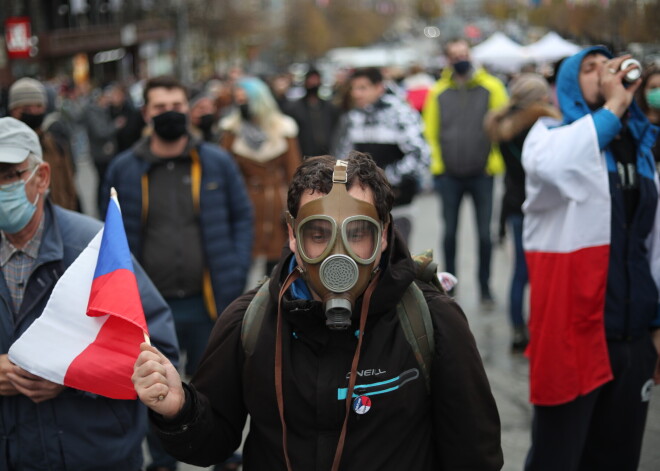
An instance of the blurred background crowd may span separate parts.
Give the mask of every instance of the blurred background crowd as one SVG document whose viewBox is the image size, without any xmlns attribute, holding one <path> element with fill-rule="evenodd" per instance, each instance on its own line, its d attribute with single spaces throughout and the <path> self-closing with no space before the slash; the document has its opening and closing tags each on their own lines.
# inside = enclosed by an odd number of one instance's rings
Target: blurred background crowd
<svg viewBox="0 0 660 471">
<path fill-rule="evenodd" d="M 8 88 L 20 77 L 32 77 L 44 84 L 46 95 L 44 129 L 50 128 L 70 150 L 72 166 L 92 160 L 100 179 L 111 158 L 138 141 L 145 124 L 140 113 L 144 80 L 157 75 L 175 75 L 190 89 L 192 123 L 205 140 L 221 142 L 220 122 L 237 104 L 233 85 L 243 76 L 258 77 L 268 85 L 281 111 L 297 120 L 302 156 L 328 151 L 338 117 L 352 107 L 347 81 L 355 67 L 381 67 L 388 92 L 400 97 L 421 113 L 426 93 L 448 63 L 441 46 L 450 38 L 465 37 L 473 48 L 473 59 L 508 84 L 519 73 L 536 72 L 552 83 L 557 63 L 586 44 L 605 44 L 616 52 L 629 52 L 648 65 L 660 62 L 660 36 L 656 19 L 660 16 L 660 2 L 645 0 L 552 1 L 548 0 L 281 0 L 203 2 L 198 0 L 90 0 L 24 1 L 0 0 L 0 16 L 5 32 L 0 49 L 0 116 L 9 115 Z M 310 136 L 313 126 L 297 101 L 311 94 L 328 101 L 323 136 Z M 81 201 L 83 211 L 95 215 L 95 205 Z"/>
</svg>

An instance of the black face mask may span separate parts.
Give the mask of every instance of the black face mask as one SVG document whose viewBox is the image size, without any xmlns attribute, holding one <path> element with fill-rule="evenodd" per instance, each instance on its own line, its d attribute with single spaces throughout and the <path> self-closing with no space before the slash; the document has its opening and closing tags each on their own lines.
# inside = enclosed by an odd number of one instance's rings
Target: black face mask
<svg viewBox="0 0 660 471">
<path fill-rule="evenodd" d="M 23 112 L 20 119 L 23 122 L 32 129 L 36 131 L 40 128 L 43 122 L 45 115 L 44 113 L 38 114 L 34 114 Z"/>
<path fill-rule="evenodd" d="M 109 112 L 112 118 L 115 118 L 119 116 L 122 110 L 122 109 L 120 106 L 110 105 L 108 109 L 109 109 Z"/>
<path fill-rule="evenodd" d="M 165 141 L 174 142 L 187 133 L 187 118 L 185 114 L 175 111 L 166 111 L 154 117 L 153 122 L 154 131 L 159 137 Z"/>
<path fill-rule="evenodd" d="M 307 96 L 317 96 L 320 88 L 320 86 L 316 85 L 318 86 L 314 86 L 308 87 L 306 88 L 306 92 Z"/>
<path fill-rule="evenodd" d="M 248 103 L 243 103 L 245 104 L 241 104 L 238 106 L 240 114 L 242 119 L 247 121 L 251 120 L 252 117 L 250 109 Z"/>
<path fill-rule="evenodd" d="M 471 68 L 471 64 L 470 61 L 464 60 L 463 61 L 459 61 L 453 64 L 454 69 L 457 74 L 462 76 L 467 74 Z"/>
<path fill-rule="evenodd" d="M 214 115 L 212 114 L 207 114 L 201 116 L 199 121 L 198 128 L 204 132 L 210 132 L 212 127 L 214 123 Z"/>
</svg>

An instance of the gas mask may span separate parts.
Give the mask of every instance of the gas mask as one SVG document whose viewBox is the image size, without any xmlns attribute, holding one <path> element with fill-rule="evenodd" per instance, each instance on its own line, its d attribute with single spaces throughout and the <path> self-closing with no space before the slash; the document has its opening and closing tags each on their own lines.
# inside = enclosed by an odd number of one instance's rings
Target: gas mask
<svg viewBox="0 0 660 471">
<path fill-rule="evenodd" d="M 377 256 L 380 252 L 383 229 L 375 206 L 352 197 L 347 190 L 347 161 L 337 160 L 333 175 L 333 185 L 331 191 L 325 196 L 307 203 L 301 207 L 295 220 L 288 212 L 287 216 L 296 238 L 297 253 L 302 261 L 302 276 L 312 290 L 320 296 L 324 304 L 326 317 L 326 326 L 335 331 L 350 328 L 352 312 L 356 301 L 362 294 L 377 270 L 376 263 Z"/>
</svg>

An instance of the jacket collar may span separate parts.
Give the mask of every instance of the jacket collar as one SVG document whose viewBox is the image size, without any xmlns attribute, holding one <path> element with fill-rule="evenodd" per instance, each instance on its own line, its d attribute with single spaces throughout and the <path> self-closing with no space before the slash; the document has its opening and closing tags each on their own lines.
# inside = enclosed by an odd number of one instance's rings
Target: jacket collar
<svg viewBox="0 0 660 471">
<path fill-rule="evenodd" d="M 151 136 L 145 136 L 136 143 L 134 147 L 134 151 L 137 157 L 146 162 L 152 165 L 164 160 L 153 154 L 150 149 Z M 187 157 L 193 147 L 200 145 L 201 141 L 198 137 L 193 136 L 192 134 L 188 133 L 188 142 L 183 152 L 180 157 Z"/>
<path fill-rule="evenodd" d="M 44 232 L 39 254 L 35 262 L 33 271 L 25 293 L 24 300 L 21 306 L 18 317 L 17 322 L 20 322 L 43 298 L 51 289 L 63 273 L 61 262 L 63 260 L 64 252 L 63 242 L 59 226 L 54 214 L 55 210 L 52 204 L 47 200 L 44 210 L 45 223 L 44 228 Z M 49 265 L 50 269 L 44 269 Z"/>
<path fill-rule="evenodd" d="M 367 114 L 373 113 L 379 110 L 387 108 L 391 106 L 388 102 L 386 96 L 388 92 L 384 92 L 376 101 L 362 108 L 359 108 L 358 111 Z"/>
<path fill-rule="evenodd" d="M 54 214 L 55 209 L 50 200 L 46 200 L 44 208 L 44 231 L 39 254 L 35 263 L 35 268 L 42 264 L 57 261 L 63 260 L 63 241 L 57 220 Z"/>
<path fill-rule="evenodd" d="M 633 137 L 640 145 L 641 147 L 650 149 L 655 145 L 660 128 L 650 123 L 637 103 L 634 101 L 630 104 L 627 125 L 630 130 Z"/>
<path fill-rule="evenodd" d="M 64 251 L 61 233 L 54 214 L 54 207 L 50 201 L 46 200 L 44 208 L 44 226 L 42 239 L 38 255 L 33 267 L 33 271 L 25 291 L 22 305 L 18 314 L 16 324 L 18 325 L 21 321 L 46 295 L 59 278 L 63 272 L 60 262 L 63 258 Z M 9 291 L 3 277 L 0 283 L 0 295 L 8 306 L 11 306 Z M 52 264 L 52 270 L 45 270 L 41 268 Z"/>
<path fill-rule="evenodd" d="M 472 70 L 470 78 L 465 82 L 466 86 L 471 87 L 478 84 L 483 80 L 484 76 L 488 74 L 483 67 L 477 67 Z M 454 77 L 455 72 L 451 66 L 449 66 L 444 68 L 441 74 L 441 80 L 449 83 L 452 88 L 458 88 L 459 84 Z"/>
</svg>

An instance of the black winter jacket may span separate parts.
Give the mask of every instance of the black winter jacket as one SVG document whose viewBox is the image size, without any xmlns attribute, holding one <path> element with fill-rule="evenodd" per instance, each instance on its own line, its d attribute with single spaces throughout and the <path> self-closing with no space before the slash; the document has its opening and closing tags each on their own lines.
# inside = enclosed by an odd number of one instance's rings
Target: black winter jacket
<svg viewBox="0 0 660 471">
<path fill-rule="evenodd" d="M 463 312 L 452 300 L 426 285 L 421 285 L 430 309 L 434 326 L 436 348 L 431 367 L 431 395 L 427 391 L 423 377 L 406 382 L 401 379 L 420 367 L 398 323 L 395 306 L 414 277 L 414 266 L 405 244 L 390 232 L 389 248 L 383 255 L 385 267 L 371 301 L 363 342 L 356 387 L 370 385 L 372 408 L 363 416 L 351 411 L 340 470 L 499 470 L 503 462 L 500 440 L 500 420 L 478 351 Z M 203 359 L 187 391 L 187 405 L 173 421 L 164 421 L 160 416 L 150 415 L 168 452 L 180 460 L 202 466 L 222 461 L 239 446 L 247 414 L 252 420 L 243 453 L 245 471 L 286 469 L 282 445 L 282 433 L 274 385 L 274 361 L 278 284 L 270 283 L 271 308 L 265 318 L 254 355 L 246 361 L 241 342 L 242 319 L 255 291 L 247 293 L 231 304 L 216 324 Z M 327 330 L 321 303 L 316 301 L 292 300 L 285 295 L 283 303 L 283 374 L 284 408 L 288 434 L 288 453 L 294 471 L 330 470 L 345 415 L 345 390 L 357 342 L 356 333 L 358 319 L 348 331 Z M 282 282 L 291 254 L 286 250 L 281 265 L 275 270 Z"/>
</svg>

